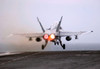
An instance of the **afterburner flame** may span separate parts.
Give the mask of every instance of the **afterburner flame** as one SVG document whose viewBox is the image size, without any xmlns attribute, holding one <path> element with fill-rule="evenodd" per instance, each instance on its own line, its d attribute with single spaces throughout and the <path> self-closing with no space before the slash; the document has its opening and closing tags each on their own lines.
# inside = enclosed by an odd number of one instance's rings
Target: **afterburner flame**
<svg viewBox="0 0 100 69">
<path fill-rule="evenodd" d="M 47 35 L 49 34 L 46 34 L 42 37 L 46 40 L 47 40 L 51 41 L 55 39 L 55 35 L 53 34 Z"/>
<path fill-rule="evenodd" d="M 46 34 L 42 37 L 46 40 L 48 40 L 49 35 L 47 34 Z"/>
<path fill-rule="evenodd" d="M 53 34 L 49 35 L 49 36 L 48 40 L 51 41 L 55 39 L 55 35 Z"/>
</svg>

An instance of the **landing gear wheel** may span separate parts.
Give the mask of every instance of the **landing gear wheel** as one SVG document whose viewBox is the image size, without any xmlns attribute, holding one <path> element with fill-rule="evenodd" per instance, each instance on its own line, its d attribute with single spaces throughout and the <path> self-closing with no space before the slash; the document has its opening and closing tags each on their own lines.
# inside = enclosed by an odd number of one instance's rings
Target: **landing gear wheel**
<svg viewBox="0 0 100 69">
<path fill-rule="evenodd" d="M 64 50 L 65 48 L 65 44 L 64 43 L 62 47 L 63 47 Z"/>
<path fill-rule="evenodd" d="M 57 42 L 57 45 L 59 45 L 59 42 Z"/>
<path fill-rule="evenodd" d="M 44 49 L 44 45 L 42 45 L 42 51 Z"/>
<path fill-rule="evenodd" d="M 56 42 L 54 42 L 54 45 L 56 45 Z"/>
</svg>

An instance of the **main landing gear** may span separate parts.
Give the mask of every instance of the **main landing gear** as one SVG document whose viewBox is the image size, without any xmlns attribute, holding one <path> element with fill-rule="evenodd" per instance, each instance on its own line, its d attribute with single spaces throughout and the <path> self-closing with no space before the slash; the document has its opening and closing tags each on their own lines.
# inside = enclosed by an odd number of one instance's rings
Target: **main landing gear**
<svg viewBox="0 0 100 69">
<path fill-rule="evenodd" d="M 43 51 L 46 46 L 48 42 L 49 41 L 45 40 L 45 45 L 42 45 L 42 49 Z"/>
<path fill-rule="evenodd" d="M 60 38 L 59 40 L 60 44 L 63 49 L 65 49 L 65 44 L 62 44 L 62 42 Z"/>
<path fill-rule="evenodd" d="M 42 50 L 44 50 L 45 46 L 43 44 L 42 46 Z"/>
<path fill-rule="evenodd" d="M 63 43 L 62 48 L 65 49 L 65 44 L 64 45 Z"/>
<path fill-rule="evenodd" d="M 64 43 L 63 45 L 61 40 L 60 38 L 58 43 L 58 41 L 53 43 L 55 44 L 54 45 L 56 45 L 56 44 L 59 45 L 59 43 L 64 50 L 66 48 Z M 48 41 L 46 40 L 45 39 L 45 43 L 46 44 L 42 45 L 41 49 L 44 50 L 44 49 L 47 45 Z"/>
<path fill-rule="evenodd" d="M 55 45 L 57 44 L 58 46 L 59 44 L 58 40 L 57 42 L 54 42 L 54 46 Z"/>
</svg>

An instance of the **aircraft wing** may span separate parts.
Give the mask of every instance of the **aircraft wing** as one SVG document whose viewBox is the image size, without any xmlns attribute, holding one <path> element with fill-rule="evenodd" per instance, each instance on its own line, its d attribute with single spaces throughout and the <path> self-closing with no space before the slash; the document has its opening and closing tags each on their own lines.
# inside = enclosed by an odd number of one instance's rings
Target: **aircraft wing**
<svg viewBox="0 0 100 69">
<path fill-rule="evenodd" d="M 94 31 L 86 31 L 74 32 L 61 32 L 60 30 L 60 35 L 61 37 L 68 36 L 75 36 L 84 34 L 89 33 Z"/>
<path fill-rule="evenodd" d="M 9 36 L 13 35 L 12 36 L 16 35 L 17 36 L 21 36 L 29 38 L 30 37 L 34 38 L 37 37 L 43 37 L 44 33 L 25 33 L 21 34 L 12 34 Z"/>
</svg>

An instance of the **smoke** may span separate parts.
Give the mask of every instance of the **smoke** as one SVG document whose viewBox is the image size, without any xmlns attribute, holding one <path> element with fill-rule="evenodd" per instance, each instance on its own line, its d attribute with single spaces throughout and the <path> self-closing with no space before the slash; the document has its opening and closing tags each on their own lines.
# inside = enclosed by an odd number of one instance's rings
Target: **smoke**
<svg viewBox="0 0 100 69">
<path fill-rule="evenodd" d="M 13 13 L 14 9 L 10 10 L 6 10 L 8 11 L 2 10 L 5 12 L 1 13 L 0 14 L 2 14 L 2 16 L 0 16 L 0 52 L 17 52 L 32 51 L 41 51 L 41 45 L 44 44 L 44 41 L 40 42 L 39 43 L 35 41 L 35 38 L 33 38 L 33 41 L 29 41 L 27 37 L 23 36 L 11 36 L 11 34 L 19 34 L 23 33 L 21 34 L 26 33 L 35 33 L 41 30 L 38 30 L 37 25 L 35 25 L 34 21 L 27 17 L 27 14 L 29 13 L 24 14 L 25 17 L 23 18 L 21 18 L 23 14 L 19 15 L 18 12 L 19 12 L 18 9 L 15 13 L 14 11 Z"/>
<path fill-rule="evenodd" d="M 22 13 L 23 10 L 24 12 L 24 8 L 22 11 L 20 9 L 19 11 L 18 4 L 10 4 L 10 2 L 6 3 L 8 2 L 6 1 L 4 2 L 3 2 L 1 10 L 0 17 L 0 52 L 10 51 L 8 52 L 17 51 L 34 51 L 42 49 L 40 47 L 43 42 L 39 43 L 36 43 L 34 39 L 32 42 L 30 42 L 27 40 L 29 39 L 23 36 L 13 36 L 7 37 L 11 34 L 20 33 L 33 33 L 37 31 L 37 30 L 34 28 L 38 26 L 35 26 L 33 20 L 32 20 L 28 18 L 29 16 L 27 18 L 27 14 L 30 12 L 26 13 Z"/>
</svg>

